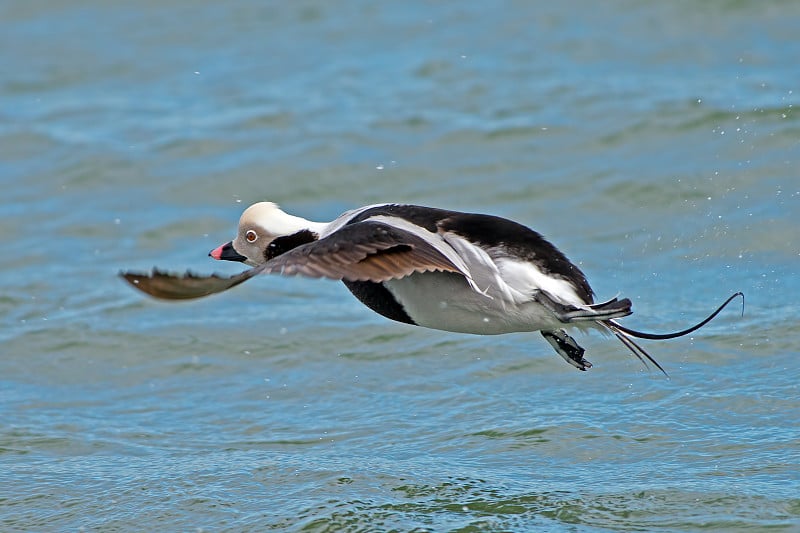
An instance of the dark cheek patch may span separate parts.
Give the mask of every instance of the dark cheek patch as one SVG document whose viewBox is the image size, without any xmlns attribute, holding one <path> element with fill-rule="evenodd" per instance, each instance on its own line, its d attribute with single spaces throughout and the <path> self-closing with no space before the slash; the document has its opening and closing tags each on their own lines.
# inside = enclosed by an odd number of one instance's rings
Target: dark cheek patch
<svg viewBox="0 0 800 533">
<path fill-rule="evenodd" d="M 276 238 L 269 244 L 265 250 L 264 255 L 266 262 L 299 246 L 318 240 L 318 235 L 306 229 L 293 234 Z"/>
</svg>

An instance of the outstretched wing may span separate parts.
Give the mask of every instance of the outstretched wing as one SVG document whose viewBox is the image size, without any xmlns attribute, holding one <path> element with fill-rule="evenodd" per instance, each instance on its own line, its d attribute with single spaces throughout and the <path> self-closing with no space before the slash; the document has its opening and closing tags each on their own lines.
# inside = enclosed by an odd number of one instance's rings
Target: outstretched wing
<svg viewBox="0 0 800 533">
<path fill-rule="evenodd" d="M 420 236 L 387 223 L 368 220 L 344 226 L 334 233 L 320 240 L 302 245 L 272 259 L 265 264 L 264 272 L 351 281 L 367 281 L 378 282 L 402 278 L 416 272 L 438 271 L 453 272 L 468 276 L 430 242 Z"/>
<path fill-rule="evenodd" d="M 156 269 L 149 273 L 123 272 L 119 274 L 134 287 L 156 298 L 175 300 L 198 298 L 225 291 L 261 273 L 273 273 L 339 280 L 380 282 L 405 277 L 416 272 L 441 271 L 457 273 L 469 277 L 432 244 L 420 236 L 382 222 L 366 221 L 345 226 L 327 237 L 292 249 L 260 265 L 236 275 L 227 277 L 217 275 L 201 276 L 187 272 L 181 275 L 173 274 Z"/>
<path fill-rule="evenodd" d="M 154 268 L 151 273 L 121 272 L 120 276 L 134 287 L 151 296 L 162 299 L 173 300 L 196 299 L 227 290 L 247 280 L 261 272 L 265 265 L 261 265 L 233 276 L 225 277 L 215 274 L 208 276 L 197 275 L 190 272 L 182 274 L 173 274 Z"/>
</svg>

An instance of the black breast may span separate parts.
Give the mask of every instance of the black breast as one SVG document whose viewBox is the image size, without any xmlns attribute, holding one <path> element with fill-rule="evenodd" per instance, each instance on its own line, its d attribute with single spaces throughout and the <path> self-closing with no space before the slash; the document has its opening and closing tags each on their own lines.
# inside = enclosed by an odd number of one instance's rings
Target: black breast
<svg viewBox="0 0 800 533">
<path fill-rule="evenodd" d="M 387 318 L 400 322 L 416 325 L 403 307 L 385 287 L 382 283 L 378 283 L 366 281 L 342 281 L 355 297 L 372 310 Z"/>
</svg>

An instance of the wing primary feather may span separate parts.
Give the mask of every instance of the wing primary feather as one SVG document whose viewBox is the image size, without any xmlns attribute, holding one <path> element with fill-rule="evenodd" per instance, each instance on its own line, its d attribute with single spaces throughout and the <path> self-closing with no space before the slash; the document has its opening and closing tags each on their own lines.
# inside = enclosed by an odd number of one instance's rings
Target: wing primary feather
<svg viewBox="0 0 800 533">
<path fill-rule="evenodd" d="M 264 270 L 264 264 L 232 276 L 227 277 L 216 274 L 206 276 L 195 274 L 189 271 L 182 274 L 173 274 L 154 267 L 150 273 L 140 273 L 128 271 L 119 272 L 119 275 L 133 287 L 153 297 L 165 300 L 180 300 L 200 298 L 225 291 L 242 283 L 260 273 Z"/>
</svg>

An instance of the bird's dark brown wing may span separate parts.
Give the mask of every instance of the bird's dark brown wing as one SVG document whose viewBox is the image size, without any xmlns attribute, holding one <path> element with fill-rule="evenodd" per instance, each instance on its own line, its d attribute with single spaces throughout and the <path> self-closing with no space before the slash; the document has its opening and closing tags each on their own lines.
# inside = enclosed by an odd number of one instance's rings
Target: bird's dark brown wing
<svg viewBox="0 0 800 533">
<path fill-rule="evenodd" d="M 230 277 L 224 277 L 216 274 L 209 276 L 202 276 L 187 272 L 183 274 L 173 274 L 154 268 L 151 273 L 121 272 L 120 276 L 136 288 L 147 294 L 160 299 L 175 300 L 194 299 L 225 291 L 247 280 L 261 272 L 265 265 L 261 265 Z"/>
<path fill-rule="evenodd" d="M 298 275 L 317 278 L 323 277 L 336 280 L 381 282 L 405 277 L 416 272 L 441 271 L 464 274 L 455 264 L 433 245 L 418 235 L 382 222 L 368 221 L 345 226 L 323 239 L 300 246 L 272 259 L 266 263 L 264 272 Z"/>
<path fill-rule="evenodd" d="M 174 274 L 155 269 L 149 273 L 121 272 L 120 275 L 134 287 L 156 298 L 171 300 L 194 299 L 225 291 L 261 273 L 273 273 L 351 281 L 369 281 L 378 282 L 401 278 L 416 272 L 441 271 L 465 274 L 456 265 L 434 246 L 421 237 L 412 233 L 381 222 L 366 221 L 345 226 L 326 238 L 297 247 L 276 257 L 265 263 L 233 276 L 225 277 L 217 275 L 201 276 L 188 272 L 184 274 Z"/>
</svg>

